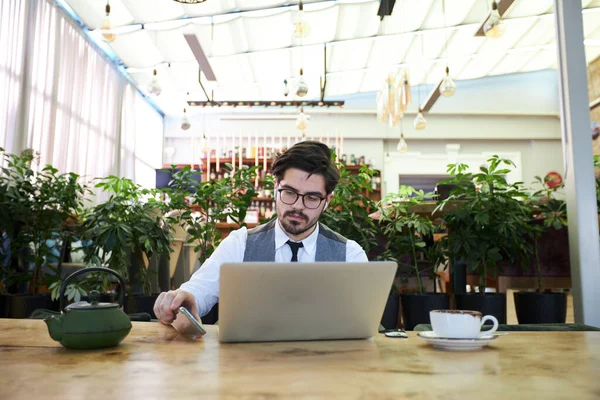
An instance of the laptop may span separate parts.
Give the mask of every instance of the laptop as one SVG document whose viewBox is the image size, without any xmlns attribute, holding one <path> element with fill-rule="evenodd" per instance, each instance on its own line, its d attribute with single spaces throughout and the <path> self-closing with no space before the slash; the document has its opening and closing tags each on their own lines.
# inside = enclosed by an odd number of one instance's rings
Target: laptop
<svg viewBox="0 0 600 400">
<path fill-rule="evenodd" d="M 219 321 L 219 342 L 250 342 L 361 339 L 376 336 L 397 268 L 396 262 L 327 262 L 299 263 L 248 262 L 244 263 L 224 263 L 220 267 Z"/>
</svg>

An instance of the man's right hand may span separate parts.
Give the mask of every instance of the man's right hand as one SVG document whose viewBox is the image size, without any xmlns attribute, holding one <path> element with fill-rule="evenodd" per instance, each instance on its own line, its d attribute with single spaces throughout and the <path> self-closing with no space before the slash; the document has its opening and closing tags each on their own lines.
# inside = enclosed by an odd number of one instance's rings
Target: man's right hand
<svg viewBox="0 0 600 400">
<path fill-rule="evenodd" d="M 177 309 L 181 306 L 187 308 L 198 321 L 202 321 L 199 316 L 195 298 L 190 292 L 179 289 L 166 292 L 162 292 L 158 297 L 156 301 L 153 309 L 156 316 L 160 321 L 162 323 L 166 325 L 173 325 L 176 329 L 185 328 L 185 325 L 189 325 L 190 323 L 185 316 L 177 318 Z"/>
</svg>

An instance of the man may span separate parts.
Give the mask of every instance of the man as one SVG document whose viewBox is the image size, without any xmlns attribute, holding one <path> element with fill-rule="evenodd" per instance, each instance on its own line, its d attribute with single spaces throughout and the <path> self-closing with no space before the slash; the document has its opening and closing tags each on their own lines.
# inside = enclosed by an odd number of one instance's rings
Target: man
<svg viewBox="0 0 600 400">
<path fill-rule="evenodd" d="M 296 261 L 300 262 L 331 261 L 364 262 L 369 261 L 364 251 L 355 241 L 349 240 L 318 223 L 319 218 L 333 197 L 333 192 L 339 180 L 339 172 L 331 157 L 330 149 L 320 142 L 304 141 L 293 146 L 277 158 L 272 165 L 272 172 L 275 179 L 275 205 L 277 218 L 268 223 L 249 230 L 244 227 L 232 232 L 222 242 L 211 256 L 193 276 L 177 290 L 161 293 L 154 304 L 154 311 L 158 319 L 165 324 L 172 324 L 179 330 L 187 328 L 188 321 L 184 318 L 177 318 L 173 311 L 182 305 L 190 310 L 196 318 L 207 314 L 218 301 L 219 289 L 220 265 L 226 262 L 258 261 L 273 262 L 283 262 Z"/>
</svg>

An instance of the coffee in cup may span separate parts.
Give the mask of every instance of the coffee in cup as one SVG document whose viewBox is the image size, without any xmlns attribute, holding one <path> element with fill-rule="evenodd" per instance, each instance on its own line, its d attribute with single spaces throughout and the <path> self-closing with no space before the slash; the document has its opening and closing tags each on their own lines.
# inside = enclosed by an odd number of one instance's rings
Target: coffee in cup
<svg viewBox="0 0 600 400">
<path fill-rule="evenodd" d="M 437 336 L 447 338 L 476 338 L 494 333 L 498 328 L 498 321 L 494 316 L 488 315 L 482 317 L 482 312 L 466 310 L 434 310 L 430 312 L 430 319 L 433 331 Z M 493 322 L 493 327 L 489 330 L 481 331 L 481 328 L 487 319 Z"/>
</svg>

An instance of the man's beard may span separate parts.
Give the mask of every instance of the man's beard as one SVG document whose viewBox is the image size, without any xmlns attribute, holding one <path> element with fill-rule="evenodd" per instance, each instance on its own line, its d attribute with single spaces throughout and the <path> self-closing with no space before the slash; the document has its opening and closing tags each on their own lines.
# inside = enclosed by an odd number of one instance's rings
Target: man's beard
<svg viewBox="0 0 600 400">
<path fill-rule="evenodd" d="M 288 233 L 295 236 L 300 235 L 312 229 L 318 221 L 319 217 L 318 215 L 314 220 L 310 220 L 307 216 L 300 212 L 294 211 L 289 211 L 284 213 L 282 219 L 279 220 L 284 230 Z M 300 221 L 289 221 L 284 218 L 288 216 L 298 216 L 306 221 L 306 225 L 302 227 Z"/>
</svg>

